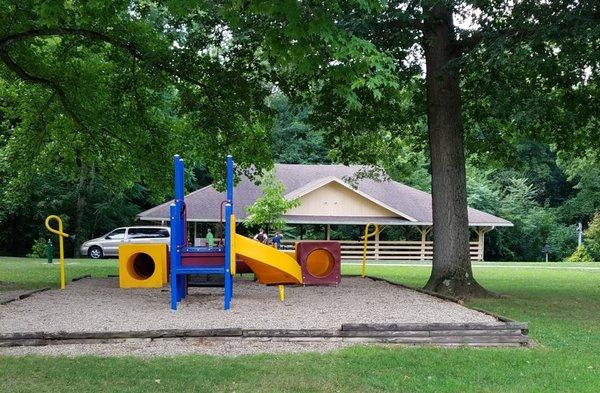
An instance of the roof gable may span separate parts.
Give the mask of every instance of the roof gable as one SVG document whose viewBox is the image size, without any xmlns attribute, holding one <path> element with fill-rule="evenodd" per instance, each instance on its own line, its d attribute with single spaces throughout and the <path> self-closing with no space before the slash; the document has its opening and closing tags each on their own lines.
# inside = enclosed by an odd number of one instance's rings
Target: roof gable
<svg viewBox="0 0 600 393">
<path fill-rule="evenodd" d="M 382 202 L 370 195 L 357 189 L 352 187 L 340 179 L 333 176 L 329 176 L 314 181 L 298 189 L 292 191 L 285 195 L 288 200 L 299 198 L 301 205 L 287 212 L 285 216 L 299 215 L 322 216 L 341 216 L 345 215 L 358 217 L 359 216 L 365 217 L 370 216 L 401 218 L 410 221 L 416 221 L 416 219 Z"/>
</svg>

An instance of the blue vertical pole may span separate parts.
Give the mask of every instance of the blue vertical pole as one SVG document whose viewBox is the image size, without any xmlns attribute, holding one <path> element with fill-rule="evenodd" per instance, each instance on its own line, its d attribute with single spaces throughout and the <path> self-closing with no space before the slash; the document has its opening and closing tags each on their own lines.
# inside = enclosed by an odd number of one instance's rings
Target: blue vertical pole
<svg viewBox="0 0 600 393">
<path fill-rule="evenodd" d="M 233 208 L 233 185 L 234 181 L 233 170 L 234 166 L 233 159 L 231 155 L 227 156 L 226 164 L 226 168 L 227 170 L 226 174 L 227 200 L 232 206 Z"/>
<path fill-rule="evenodd" d="M 183 185 L 184 175 L 183 170 L 184 168 L 183 163 L 183 159 L 180 158 L 179 155 L 175 155 L 173 159 L 174 161 L 174 197 L 175 201 L 184 201 L 184 183 Z"/>
<path fill-rule="evenodd" d="M 178 227 L 177 220 L 179 216 L 176 204 L 171 204 L 170 207 L 170 273 L 171 310 L 177 310 L 178 294 L 177 276 L 178 262 L 178 246 L 177 241 L 178 237 L 177 230 Z"/>
<path fill-rule="evenodd" d="M 230 305 L 233 294 L 233 280 L 231 274 L 230 267 L 231 255 L 234 251 L 231 246 L 231 216 L 233 213 L 233 181 L 234 177 L 233 170 L 234 169 L 232 156 L 228 154 L 226 161 L 226 192 L 227 202 L 225 206 L 225 214 L 226 218 L 225 227 L 225 258 L 224 265 L 225 269 L 224 282 L 224 309 L 226 310 L 230 309 Z"/>
<path fill-rule="evenodd" d="M 230 203 L 226 203 L 225 208 L 226 217 L 225 228 L 225 239 L 224 276 L 224 309 L 226 310 L 230 309 L 230 305 L 232 296 L 232 286 L 233 288 L 232 278 L 230 270 L 230 266 L 231 254 L 233 251 L 231 245 L 231 222 L 230 218 L 232 210 L 232 207 Z"/>
<path fill-rule="evenodd" d="M 171 230 L 170 251 L 171 267 L 170 271 L 171 303 L 171 309 L 176 310 L 177 304 L 183 296 L 185 289 L 182 284 L 186 277 L 179 277 L 178 270 L 181 264 L 181 248 L 184 244 L 186 234 L 184 230 L 185 211 L 184 192 L 184 161 L 177 155 L 173 156 L 174 170 L 174 202 L 170 207 L 170 224 Z"/>
<path fill-rule="evenodd" d="M 178 204 L 179 211 L 180 217 L 179 224 L 180 226 L 178 244 L 181 246 L 185 245 L 187 241 L 187 235 L 185 232 L 186 218 L 185 214 L 184 175 L 184 160 L 177 155 L 174 158 L 175 171 L 174 186 L 175 203 Z"/>
<path fill-rule="evenodd" d="M 178 242 L 178 267 L 181 267 L 181 248 L 187 245 L 187 222 L 185 201 L 184 178 L 184 174 L 185 170 L 184 165 L 184 160 L 180 158 L 177 159 L 176 176 L 176 191 L 175 195 L 177 200 L 179 213 L 179 226 L 178 233 L 179 237 Z M 177 275 L 178 292 L 178 302 L 186 296 L 186 275 Z"/>
</svg>

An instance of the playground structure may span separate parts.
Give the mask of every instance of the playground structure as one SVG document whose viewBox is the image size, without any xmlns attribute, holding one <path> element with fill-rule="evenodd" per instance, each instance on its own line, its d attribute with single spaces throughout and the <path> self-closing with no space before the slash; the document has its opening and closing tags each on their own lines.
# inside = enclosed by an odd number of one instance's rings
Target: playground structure
<svg viewBox="0 0 600 393">
<path fill-rule="evenodd" d="M 120 286 L 124 288 L 147 287 L 160 287 L 169 280 L 171 296 L 171 309 L 176 310 L 179 302 L 186 296 L 189 277 L 195 275 L 222 275 L 224 290 L 224 310 L 230 309 L 233 295 L 233 278 L 237 272 L 253 272 L 259 284 L 279 285 L 279 299 L 284 300 L 284 285 L 337 285 L 341 277 L 340 267 L 341 263 L 339 243 L 334 241 L 298 242 L 293 251 L 281 251 L 236 233 L 236 219 L 233 213 L 234 195 L 233 190 L 234 162 L 232 156 L 227 156 L 226 165 L 226 198 L 224 202 L 224 241 L 222 246 L 216 247 L 207 246 L 201 247 L 187 245 L 186 208 L 184 193 L 184 161 L 176 154 L 173 159 L 174 165 L 174 200 L 170 207 L 170 221 L 171 235 L 168 261 L 163 258 L 167 245 L 135 244 L 123 245 L 119 248 L 120 270 Z"/>
</svg>

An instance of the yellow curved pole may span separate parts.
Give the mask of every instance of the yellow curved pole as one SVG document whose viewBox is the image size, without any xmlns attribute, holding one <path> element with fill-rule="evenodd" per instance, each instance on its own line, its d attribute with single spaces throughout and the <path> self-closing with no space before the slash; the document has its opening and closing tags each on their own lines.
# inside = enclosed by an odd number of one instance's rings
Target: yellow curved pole
<svg viewBox="0 0 600 393">
<path fill-rule="evenodd" d="M 61 290 L 65 288 L 65 279 L 64 256 L 64 248 L 63 237 L 70 237 L 67 233 L 63 232 L 63 225 L 62 221 L 60 217 L 56 215 L 51 215 L 46 218 L 45 223 L 46 228 L 51 232 L 58 235 L 59 239 L 59 244 L 60 266 L 60 288 Z M 58 229 L 53 228 L 49 225 L 51 220 L 54 220 L 58 222 Z"/>
<path fill-rule="evenodd" d="M 366 262 L 367 242 L 368 238 L 374 236 L 378 233 L 379 233 L 379 228 L 378 224 L 373 223 L 369 223 L 365 226 L 364 237 L 363 256 L 362 260 L 361 271 L 361 277 L 364 278 L 366 273 Z M 368 231 L 370 226 L 374 226 L 374 231 L 370 233 Z"/>
<path fill-rule="evenodd" d="M 236 223 L 236 218 L 234 214 L 232 214 L 230 220 L 230 240 L 231 246 L 230 259 L 229 264 L 230 262 L 230 274 L 235 277 L 236 271 L 236 256 L 235 245 Z"/>
</svg>

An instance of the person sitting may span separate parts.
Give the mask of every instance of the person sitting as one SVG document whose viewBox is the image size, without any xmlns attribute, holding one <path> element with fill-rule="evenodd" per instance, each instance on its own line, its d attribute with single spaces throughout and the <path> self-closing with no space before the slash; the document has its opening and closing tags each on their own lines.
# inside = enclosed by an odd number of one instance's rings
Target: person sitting
<svg viewBox="0 0 600 393">
<path fill-rule="evenodd" d="M 281 240 L 282 242 L 282 236 L 281 231 L 277 230 L 275 233 L 275 234 L 272 239 L 272 242 L 278 250 L 282 248 Z"/>
<path fill-rule="evenodd" d="M 265 243 L 267 242 L 268 237 L 266 234 L 265 230 L 262 228 L 261 228 L 258 234 L 257 234 L 252 238 L 264 244 Z"/>
</svg>

